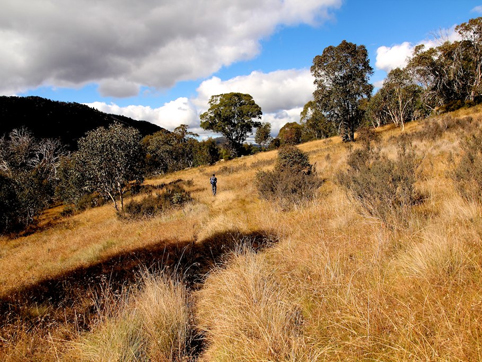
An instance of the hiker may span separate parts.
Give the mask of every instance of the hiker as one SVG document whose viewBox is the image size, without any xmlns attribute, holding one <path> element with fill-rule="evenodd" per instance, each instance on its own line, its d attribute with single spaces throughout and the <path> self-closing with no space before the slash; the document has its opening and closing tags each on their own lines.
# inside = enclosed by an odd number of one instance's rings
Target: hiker
<svg viewBox="0 0 482 362">
<path fill-rule="evenodd" d="M 214 196 L 216 195 L 217 183 L 217 177 L 216 179 L 215 175 L 214 173 L 210 179 L 210 182 L 212 186 L 213 197 Z"/>
</svg>

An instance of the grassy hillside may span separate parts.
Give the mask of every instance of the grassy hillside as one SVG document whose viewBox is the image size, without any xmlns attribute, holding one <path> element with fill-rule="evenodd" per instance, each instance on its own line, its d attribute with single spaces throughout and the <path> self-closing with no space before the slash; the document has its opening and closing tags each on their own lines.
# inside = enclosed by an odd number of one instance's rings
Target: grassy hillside
<svg viewBox="0 0 482 362">
<path fill-rule="evenodd" d="M 33 234 L 15 239 L 0 238 L 0 310 L 2 314 L 0 339 L 2 360 L 167 361 L 345 361 L 372 360 L 395 361 L 482 361 L 482 247 L 481 204 L 460 197 L 452 176 L 464 153 L 462 144 L 467 135 L 478 130 L 482 117 L 480 107 L 408 124 L 404 132 L 392 127 L 378 130 L 381 153 L 390 159 L 397 159 L 397 142 L 408 137 L 417 161 L 415 188 L 422 198 L 410 208 L 399 225 L 388 224 L 368 212 L 337 183 L 337 173 L 345 169 L 349 153 L 362 147 L 361 141 L 353 145 L 342 143 L 338 137 L 300 145 L 325 181 L 314 201 L 287 209 L 259 198 L 254 183 L 256 172 L 273 168 L 277 152 L 266 152 L 207 167 L 187 170 L 145 182 L 154 185 L 180 180 L 194 199 L 192 203 L 151 219 L 128 221 L 118 218 L 110 204 L 66 218 L 59 217 L 61 210 L 50 210 L 43 229 Z M 208 177 L 215 172 L 218 179 L 218 196 L 212 197 Z"/>
</svg>

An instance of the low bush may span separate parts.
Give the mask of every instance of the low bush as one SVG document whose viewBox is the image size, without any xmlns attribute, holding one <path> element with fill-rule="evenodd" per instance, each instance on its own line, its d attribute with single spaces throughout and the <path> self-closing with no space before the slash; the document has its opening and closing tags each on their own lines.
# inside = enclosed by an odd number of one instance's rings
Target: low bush
<svg viewBox="0 0 482 362">
<path fill-rule="evenodd" d="M 315 171 L 309 161 L 307 155 L 294 146 L 285 146 L 280 149 L 276 163 L 273 171 L 261 171 L 256 174 L 256 186 L 261 197 L 265 199 L 279 202 L 284 208 L 294 204 L 313 199 L 317 189 L 321 186 L 322 182 L 317 176 Z"/>
<path fill-rule="evenodd" d="M 127 203 L 124 208 L 123 217 L 134 218 L 151 217 L 170 209 L 180 206 L 192 200 L 190 193 L 186 191 L 183 187 L 178 184 L 175 184 L 167 186 L 164 192 L 153 195 L 149 195 L 138 201 L 134 200 Z"/>
<path fill-rule="evenodd" d="M 415 188 L 416 176 L 416 171 L 418 163 L 412 150 L 408 150 L 410 144 L 400 143 L 398 147 L 397 160 L 392 160 L 381 154 L 378 148 L 365 147 L 353 151 L 349 154 L 347 162 L 349 169 L 338 173 L 336 177 L 338 184 L 344 188 L 351 199 L 355 200 L 368 215 L 378 219 L 391 228 L 404 227 L 408 226 L 411 207 L 420 202 L 422 198 Z"/>
<path fill-rule="evenodd" d="M 480 120 L 474 120 L 470 115 L 462 118 L 455 118 L 449 114 L 445 116 L 426 120 L 421 123 L 421 129 L 411 134 L 412 139 L 424 141 L 434 141 L 442 137 L 447 132 L 455 132 L 461 130 L 464 132 L 471 133 L 475 130 Z"/>
<path fill-rule="evenodd" d="M 95 193 L 83 195 L 78 201 L 75 205 L 77 210 L 83 211 L 92 208 L 98 207 L 103 205 L 107 202 L 106 201 L 103 197 L 96 192 Z"/>
</svg>

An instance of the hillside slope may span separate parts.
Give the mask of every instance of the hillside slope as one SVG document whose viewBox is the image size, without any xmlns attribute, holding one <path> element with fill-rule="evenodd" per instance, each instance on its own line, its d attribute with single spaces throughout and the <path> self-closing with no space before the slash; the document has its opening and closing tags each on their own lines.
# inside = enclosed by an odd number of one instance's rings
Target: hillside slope
<svg viewBox="0 0 482 362">
<path fill-rule="evenodd" d="M 417 159 L 415 188 L 423 197 L 410 207 L 403 225 L 388 225 L 375 215 L 368 213 L 339 185 L 336 174 L 347 167 L 346 160 L 351 151 L 362 147 L 361 143 L 343 144 L 338 137 L 299 145 L 325 181 L 313 202 L 284 210 L 274 203 L 259 199 L 255 185 L 256 172 L 273 168 L 277 152 L 272 151 L 200 168 L 186 170 L 145 182 L 151 186 L 178 181 L 193 195 L 194 203 L 153 218 L 129 221 L 117 218 L 112 207 L 108 205 L 66 218 L 52 217 L 52 226 L 34 234 L 12 240 L 0 237 L 0 271 L 1 355 L 9 360 L 110 360 L 292 361 L 372 360 L 395 361 L 473 361 L 482 359 L 482 290 L 482 208 L 479 203 L 461 198 L 451 175 L 465 153 L 461 142 L 480 129 L 482 109 L 479 107 L 408 124 L 404 133 L 391 126 L 378 130 L 381 139 L 376 147 L 389 159 L 396 160 L 398 144 L 404 138 Z M 213 172 L 218 177 L 218 196 L 212 197 L 209 187 L 209 177 Z M 160 280 L 146 276 L 146 270 L 164 275 Z"/>
<path fill-rule="evenodd" d="M 162 128 L 146 121 L 137 121 L 127 117 L 109 114 L 104 113 L 84 105 L 76 103 L 57 102 L 39 97 L 12 97 L 0 96 L 0 136 L 7 134 L 12 130 L 16 128 L 27 127 L 38 138 L 59 138 L 71 151 L 77 147 L 77 140 L 82 137 L 89 131 L 102 126 L 106 127 L 114 122 L 118 122 L 136 128 L 144 136 L 155 133 Z"/>
</svg>

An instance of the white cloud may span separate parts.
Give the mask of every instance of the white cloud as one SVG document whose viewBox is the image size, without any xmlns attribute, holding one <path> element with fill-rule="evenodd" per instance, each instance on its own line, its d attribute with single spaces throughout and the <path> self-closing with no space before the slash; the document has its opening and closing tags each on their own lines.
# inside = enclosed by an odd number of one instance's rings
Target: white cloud
<svg viewBox="0 0 482 362">
<path fill-rule="evenodd" d="M 382 46 L 377 49 L 376 66 L 377 68 L 388 72 L 393 69 L 398 67 L 402 68 L 406 66 L 407 60 L 412 54 L 414 49 L 412 45 L 408 42 L 404 42 L 404 43 L 390 47 Z"/>
<path fill-rule="evenodd" d="M 475 7 L 470 11 L 473 12 L 482 14 L 482 6 L 477 6 Z"/>
<path fill-rule="evenodd" d="M 87 103 L 87 105 L 106 113 L 122 115 L 129 117 L 136 120 L 145 120 L 171 131 L 178 126 L 182 124 L 186 124 L 191 127 L 197 127 L 199 124 L 199 118 L 196 109 L 190 100 L 184 97 L 182 97 L 170 102 L 169 102 L 158 108 L 152 108 L 148 106 L 136 106 L 132 105 L 125 107 L 121 107 L 113 103 L 109 104 L 102 102 Z"/>
<path fill-rule="evenodd" d="M 208 76 L 222 67 L 241 60 L 251 59 L 260 53 L 260 40 L 269 36 L 280 26 L 294 26 L 298 24 L 318 24 L 330 17 L 329 10 L 341 6 L 342 0 L 308 0 L 301 2 L 293 0 L 201 0 L 151 1 L 109 0 L 92 2 L 87 0 L 3 0 L 0 16 L 0 92 L 18 92 L 44 85 L 78 87 L 90 83 L 101 83 L 100 90 L 104 96 L 124 97 L 132 94 L 142 86 L 160 89 L 170 87 L 180 80 L 190 80 Z"/>
<path fill-rule="evenodd" d="M 89 103 L 88 105 L 107 113 L 123 115 L 138 120 L 146 120 L 167 129 L 172 130 L 181 124 L 187 124 L 191 130 L 205 138 L 213 133 L 200 129 L 199 124 L 199 115 L 208 109 L 208 102 L 212 95 L 233 92 L 238 92 L 251 94 L 258 105 L 262 108 L 263 113 L 262 122 L 271 122 L 273 135 L 277 135 L 280 128 L 287 122 L 299 122 L 300 113 L 304 105 L 311 99 L 314 90 L 313 79 L 309 70 L 305 69 L 297 70 L 293 69 L 268 73 L 254 72 L 247 76 L 242 76 L 223 81 L 216 77 L 206 80 L 199 86 L 196 98 L 192 99 L 181 97 L 158 108 L 154 108 L 143 106 L 135 106 L 121 107 L 115 104 L 108 104 L 101 102 Z"/>
<path fill-rule="evenodd" d="M 313 82 L 313 77 L 308 69 L 293 69 L 289 70 L 281 70 L 268 73 L 254 72 L 246 76 L 240 76 L 224 81 L 216 77 L 210 79 L 203 82 L 198 88 L 198 96 L 195 103 L 199 108 L 208 107 L 208 102 L 211 96 L 224 93 L 235 92 L 246 93 L 251 95 L 256 103 L 262 108 L 263 113 L 275 113 L 279 111 L 298 107 L 302 106 L 312 98 L 312 94 L 315 89 Z"/>
<path fill-rule="evenodd" d="M 269 122 L 271 125 L 271 135 L 274 137 L 278 135 L 279 131 L 286 123 L 293 122 L 299 122 L 300 118 L 300 114 L 303 107 L 298 107 L 287 110 L 283 110 L 276 113 L 270 113 L 263 115 L 262 122 Z"/>
<path fill-rule="evenodd" d="M 421 41 L 415 45 L 409 42 L 404 42 L 401 44 L 394 45 L 390 47 L 382 46 L 377 49 L 376 66 L 377 68 L 388 72 L 398 67 L 402 68 L 406 66 L 409 59 L 413 54 L 416 45 L 425 45 L 426 49 L 438 46 L 447 41 L 455 41 L 460 40 L 460 35 L 455 32 L 455 27 L 448 29 L 442 29 L 436 32 L 433 39 L 428 39 Z"/>
</svg>

